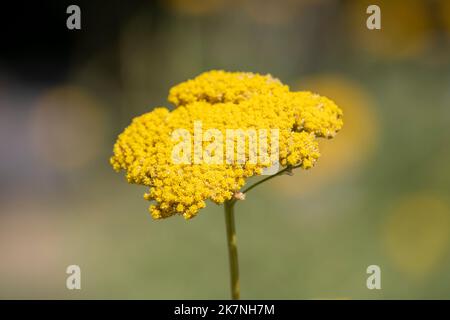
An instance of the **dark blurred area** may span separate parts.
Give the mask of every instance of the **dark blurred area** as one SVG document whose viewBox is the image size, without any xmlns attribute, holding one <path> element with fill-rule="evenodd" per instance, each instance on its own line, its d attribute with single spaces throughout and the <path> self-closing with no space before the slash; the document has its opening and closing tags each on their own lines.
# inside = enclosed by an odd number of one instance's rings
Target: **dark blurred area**
<svg viewBox="0 0 450 320">
<path fill-rule="evenodd" d="M 312 90 L 333 99 L 344 111 L 344 128 L 335 139 L 321 143 L 322 156 L 314 169 L 280 177 L 255 190 L 237 209 L 237 227 L 241 264 L 242 298 L 331 299 L 384 299 L 450 298 L 450 200 L 450 1 L 444 0 L 346 0 L 275 0 L 55 1 L 19 1 L 1 4 L 0 18 L 0 298 L 95 298 L 188 299 L 228 298 L 228 266 L 222 208 L 210 202 L 192 222 L 178 217 L 153 222 L 147 211 L 148 203 L 141 197 L 146 188 L 128 185 L 122 175 L 114 173 L 108 162 L 116 137 L 133 118 L 160 105 L 171 107 L 165 99 L 171 86 L 210 69 L 270 73 L 296 90 Z M 82 269 L 82 290 L 66 290 L 66 266 L 77 263 Z M 366 268 L 374 263 L 382 269 L 382 290 L 366 289 Z M 382 30 L 366 29 L 366 7 L 372 3 L 381 7 Z M 66 29 L 67 9 L 72 3 L 81 7 L 81 30 Z"/>
</svg>

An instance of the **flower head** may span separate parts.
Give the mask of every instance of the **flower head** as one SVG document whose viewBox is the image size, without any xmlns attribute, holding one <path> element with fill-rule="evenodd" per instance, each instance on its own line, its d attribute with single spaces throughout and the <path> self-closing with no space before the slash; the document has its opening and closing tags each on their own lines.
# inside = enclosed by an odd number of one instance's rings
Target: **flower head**
<svg viewBox="0 0 450 320">
<path fill-rule="evenodd" d="M 209 71 L 171 88 L 168 100 L 176 106 L 173 112 L 161 106 L 135 119 L 118 137 L 110 162 L 115 170 L 125 170 L 128 182 L 148 186 L 150 191 L 143 197 L 155 203 L 150 206 L 151 217 L 158 219 L 180 214 L 188 219 L 196 215 L 209 199 L 219 204 L 231 199 L 245 183 L 245 179 L 262 173 L 264 169 L 278 163 L 284 166 L 299 166 L 305 169 L 311 168 L 319 157 L 318 137 L 332 138 L 343 127 L 342 111 L 329 99 L 310 92 L 291 92 L 288 87 L 272 76 L 238 72 Z M 189 162 L 174 161 L 174 152 L 182 139 L 185 147 L 180 156 Z M 266 135 L 266 143 L 257 142 L 255 150 L 251 148 L 253 139 L 259 140 Z M 237 140 L 243 133 L 245 142 L 240 148 Z M 196 138 L 200 130 L 205 133 L 199 144 Z M 252 161 L 256 156 L 265 161 Z M 261 157 L 269 151 L 270 157 Z M 276 135 L 267 134 L 276 130 Z"/>
</svg>

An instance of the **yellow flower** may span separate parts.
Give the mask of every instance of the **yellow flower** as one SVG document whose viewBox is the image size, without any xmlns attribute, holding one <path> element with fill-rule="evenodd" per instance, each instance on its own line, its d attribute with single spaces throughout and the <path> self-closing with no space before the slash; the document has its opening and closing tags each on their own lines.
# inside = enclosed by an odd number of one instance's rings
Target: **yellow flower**
<svg viewBox="0 0 450 320">
<path fill-rule="evenodd" d="M 150 191 L 143 197 L 148 200 L 156 202 L 150 208 L 151 216 L 156 219 L 164 218 L 177 214 L 182 214 L 186 220 L 196 215 L 199 209 L 205 207 L 205 200 L 209 199 L 219 204 L 231 199 L 245 183 L 246 178 L 260 174 L 275 163 L 279 163 L 283 166 L 299 166 L 305 169 L 311 168 L 320 156 L 316 138 L 321 137 L 331 138 L 343 127 L 342 112 L 331 100 L 310 92 L 291 92 L 288 87 L 270 75 L 236 72 L 210 71 L 171 88 L 168 100 L 177 107 L 172 111 L 161 107 L 134 119 L 130 125 L 120 134 L 114 148 L 114 154 L 109 161 L 115 170 L 125 170 L 128 182 L 148 186 Z M 258 143 L 257 156 L 262 156 L 266 150 L 272 155 L 264 161 L 254 162 L 251 147 L 238 148 L 239 143 L 233 144 L 230 155 L 225 148 L 212 147 L 219 137 L 225 137 L 227 148 L 229 140 L 235 141 L 236 136 L 229 137 L 230 130 L 248 133 L 254 130 L 277 130 L 278 136 L 267 135 L 267 144 Z M 181 129 L 185 131 L 180 136 L 188 145 L 190 151 L 181 153 L 188 163 L 174 161 L 173 153 L 180 140 L 174 138 L 174 133 Z M 252 136 L 249 134 L 244 137 L 245 146 L 251 146 Z M 199 144 L 196 143 L 199 127 L 204 134 Z M 206 132 L 215 132 L 214 139 L 206 139 Z M 212 162 L 205 161 L 207 156 L 218 161 Z"/>
</svg>

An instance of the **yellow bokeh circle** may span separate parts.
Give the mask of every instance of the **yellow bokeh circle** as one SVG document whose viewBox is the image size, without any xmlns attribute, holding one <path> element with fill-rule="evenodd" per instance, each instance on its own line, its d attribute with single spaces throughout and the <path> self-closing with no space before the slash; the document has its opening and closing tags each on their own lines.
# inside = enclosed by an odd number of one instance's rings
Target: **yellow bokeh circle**
<svg viewBox="0 0 450 320">
<path fill-rule="evenodd" d="M 349 34 L 356 46 L 364 51 L 369 52 L 383 58 L 392 59 L 399 59 L 415 57 L 423 53 L 427 49 L 432 38 L 431 34 L 433 30 L 433 23 L 427 9 L 427 1 L 419 0 L 379 0 L 375 1 L 369 0 L 355 0 L 348 3 L 347 20 Z M 366 12 L 368 5 L 379 5 L 381 13 L 381 30 L 368 30 L 366 23 L 369 16 Z"/>
<path fill-rule="evenodd" d="M 433 195 L 421 194 L 412 194 L 398 201 L 391 209 L 382 227 L 382 240 L 386 254 L 396 268 L 407 275 L 414 278 L 421 278 L 425 276 L 435 269 L 442 258 L 449 251 L 450 217 L 450 210 L 446 202 L 439 198 Z"/>
</svg>

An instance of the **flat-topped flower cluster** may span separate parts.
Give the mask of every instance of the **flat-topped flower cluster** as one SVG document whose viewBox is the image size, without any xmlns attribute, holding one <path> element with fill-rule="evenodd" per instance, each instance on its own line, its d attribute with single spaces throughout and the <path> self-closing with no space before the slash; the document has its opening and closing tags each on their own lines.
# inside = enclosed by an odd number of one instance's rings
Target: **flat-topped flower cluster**
<svg viewBox="0 0 450 320">
<path fill-rule="evenodd" d="M 299 166 L 305 169 L 311 168 L 320 156 L 317 140 L 320 137 L 332 138 L 343 127 L 342 111 L 329 99 L 310 92 L 291 92 L 288 87 L 272 76 L 239 72 L 209 71 L 171 88 L 168 100 L 176 106 L 173 112 L 164 107 L 159 107 L 150 112 L 135 118 L 118 138 L 110 162 L 115 170 L 125 170 L 128 182 L 148 186 L 150 191 L 144 195 L 145 199 L 155 202 L 150 207 L 151 217 L 158 219 L 180 214 L 186 219 L 193 218 L 201 208 L 205 207 L 205 201 L 209 199 L 219 204 L 231 199 L 235 193 L 239 191 L 249 177 L 262 174 L 263 169 L 277 163 L 283 166 Z M 245 132 L 252 130 L 277 130 L 276 145 L 269 133 L 269 140 L 263 149 L 271 154 L 276 154 L 276 159 L 272 156 L 265 162 L 249 161 L 252 155 L 249 148 L 244 149 L 234 148 L 236 158 L 241 157 L 245 161 L 216 163 L 197 161 L 190 163 L 178 163 L 173 161 L 173 152 L 180 140 L 174 139 L 173 133 L 180 129 L 194 136 L 196 123 L 200 123 L 204 132 L 212 129 L 219 132 L 225 137 L 227 130 L 241 130 Z M 204 151 L 196 152 L 198 148 L 192 140 L 193 157 L 202 157 Z M 208 150 L 208 145 L 214 142 L 204 138 L 200 150 Z M 225 153 L 224 149 L 214 149 L 212 153 L 220 151 Z M 277 153 L 269 151 L 276 146 Z M 224 153 L 221 157 L 226 158 Z"/>
</svg>

